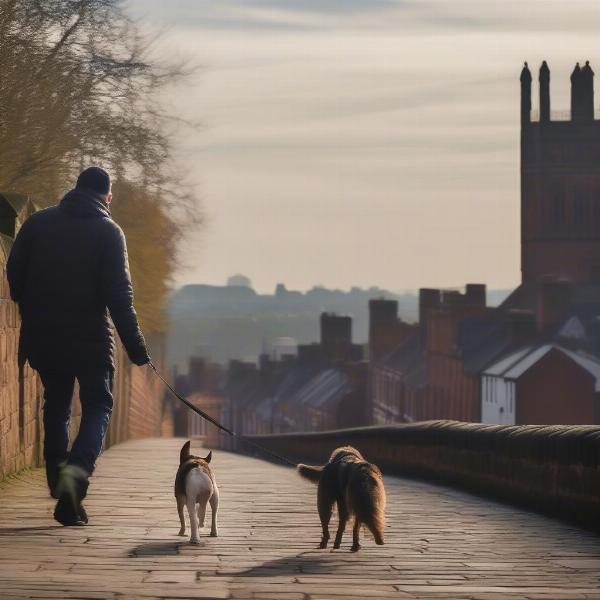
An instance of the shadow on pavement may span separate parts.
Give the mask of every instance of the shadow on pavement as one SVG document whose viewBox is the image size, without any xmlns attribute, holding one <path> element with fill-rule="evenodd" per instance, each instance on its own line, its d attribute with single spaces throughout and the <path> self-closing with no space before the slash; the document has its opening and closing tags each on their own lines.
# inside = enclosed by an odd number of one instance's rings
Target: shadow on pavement
<svg viewBox="0 0 600 600">
<path fill-rule="evenodd" d="M 58 525 L 45 526 L 23 527 L 18 527 L 0 528 L 0 537 L 8 536 L 21 535 L 26 533 L 43 532 L 50 532 L 54 531 L 58 529 L 64 529 L 63 526 L 56 524 Z"/>
<path fill-rule="evenodd" d="M 301 554 L 268 561 L 241 571 L 226 572 L 220 571 L 220 575 L 235 577 L 266 577 L 274 575 L 313 574 L 327 572 L 331 572 L 334 568 L 328 561 L 331 557 L 330 553 L 323 554 L 311 553 L 306 552 Z"/>
<path fill-rule="evenodd" d="M 178 555 L 181 547 L 189 546 L 188 542 L 178 541 L 169 542 L 161 541 L 156 542 L 149 542 L 136 546 L 129 551 L 128 556 L 134 558 L 148 556 L 167 556 Z"/>
</svg>

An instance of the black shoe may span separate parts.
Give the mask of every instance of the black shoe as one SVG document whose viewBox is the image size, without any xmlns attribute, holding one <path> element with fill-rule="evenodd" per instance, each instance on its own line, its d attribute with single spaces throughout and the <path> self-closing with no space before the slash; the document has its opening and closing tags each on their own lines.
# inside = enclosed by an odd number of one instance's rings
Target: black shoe
<svg viewBox="0 0 600 600">
<path fill-rule="evenodd" d="M 78 506 L 75 513 L 73 512 L 72 507 L 66 508 L 66 504 L 64 501 L 61 505 L 60 500 L 55 509 L 54 517 L 58 522 L 65 526 L 82 526 L 87 525 L 89 521 L 87 513 L 82 504 Z"/>
<path fill-rule="evenodd" d="M 87 475 L 83 469 L 74 465 L 68 465 L 60 470 L 60 475 L 56 491 L 59 497 L 55 508 L 54 515 L 55 520 L 65 526 L 84 526 L 88 521 L 87 514 L 81 503 L 86 494 L 88 483 Z"/>
<path fill-rule="evenodd" d="M 54 513 L 54 519 L 62 525 L 65 526 L 83 526 L 87 523 L 81 516 L 78 507 L 72 503 L 70 499 L 63 495 L 58 500 Z"/>
<path fill-rule="evenodd" d="M 79 517 L 83 523 L 87 525 L 89 520 L 88 521 L 88 516 L 86 511 L 82 504 L 80 504 L 79 507 Z"/>
</svg>

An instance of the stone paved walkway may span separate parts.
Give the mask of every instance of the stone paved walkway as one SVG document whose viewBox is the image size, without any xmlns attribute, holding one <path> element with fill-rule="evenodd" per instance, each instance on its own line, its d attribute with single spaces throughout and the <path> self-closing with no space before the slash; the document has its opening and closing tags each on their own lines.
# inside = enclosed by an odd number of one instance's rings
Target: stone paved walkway
<svg viewBox="0 0 600 600">
<path fill-rule="evenodd" d="M 33 471 L 0 486 L 0 598 L 120 599 L 139 598 L 266 598 L 281 600 L 336 598 L 450 598 L 455 599 L 536 598 L 600 598 L 600 537 L 558 522 L 435 485 L 387 477 L 388 511 L 387 545 L 379 548 L 367 537 L 359 554 L 349 553 L 350 537 L 347 533 L 342 550 L 316 550 L 320 532 L 315 506 L 315 489 L 289 469 L 227 453 L 215 453 L 213 463 L 221 491 L 220 538 L 210 538 L 205 528 L 200 546 L 189 546 L 187 539 L 177 537 L 178 522 L 172 486 L 181 440 L 155 439 L 127 443 L 109 450 L 101 459 L 87 505 L 92 524 L 85 528 L 61 528 L 51 520 L 52 500 L 46 496 L 42 471 Z"/>
</svg>

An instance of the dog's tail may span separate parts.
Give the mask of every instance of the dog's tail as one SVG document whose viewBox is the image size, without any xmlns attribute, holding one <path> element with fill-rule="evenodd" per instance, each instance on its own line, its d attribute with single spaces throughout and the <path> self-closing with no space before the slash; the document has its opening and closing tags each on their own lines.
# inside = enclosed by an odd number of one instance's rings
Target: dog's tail
<svg viewBox="0 0 600 600">
<path fill-rule="evenodd" d="M 297 471 L 300 476 L 315 483 L 319 482 L 323 469 L 323 467 L 319 466 L 311 466 L 303 464 L 297 464 Z"/>
<path fill-rule="evenodd" d="M 384 540 L 386 496 L 381 474 L 378 468 L 370 464 L 361 465 L 359 471 L 349 484 L 350 500 L 355 517 L 359 522 L 364 523 L 373 535 L 377 545 L 384 545 Z"/>
</svg>

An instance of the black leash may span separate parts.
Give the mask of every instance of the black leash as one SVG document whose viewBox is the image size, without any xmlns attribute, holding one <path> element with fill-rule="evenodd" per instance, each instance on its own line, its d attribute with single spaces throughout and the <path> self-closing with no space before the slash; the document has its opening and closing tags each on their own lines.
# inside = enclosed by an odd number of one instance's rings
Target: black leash
<svg viewBox="0 0 600 600">
<path fill-rule="evenodd" d="M 222 431 L 246 444 L 259 450 L 273 458 L 278 460 L 290 466 L 296 467 L 297 464 L 253 441 L 243 436 L 237 434 L 233 431 L 224 426 L 215 419 L 176 392 L 175 390 L 161 374 L 153 363 L 149 361 L 149 365 L 158 377 L 175 397 L 183 403 L 190 409 Z"/>
</svg>

